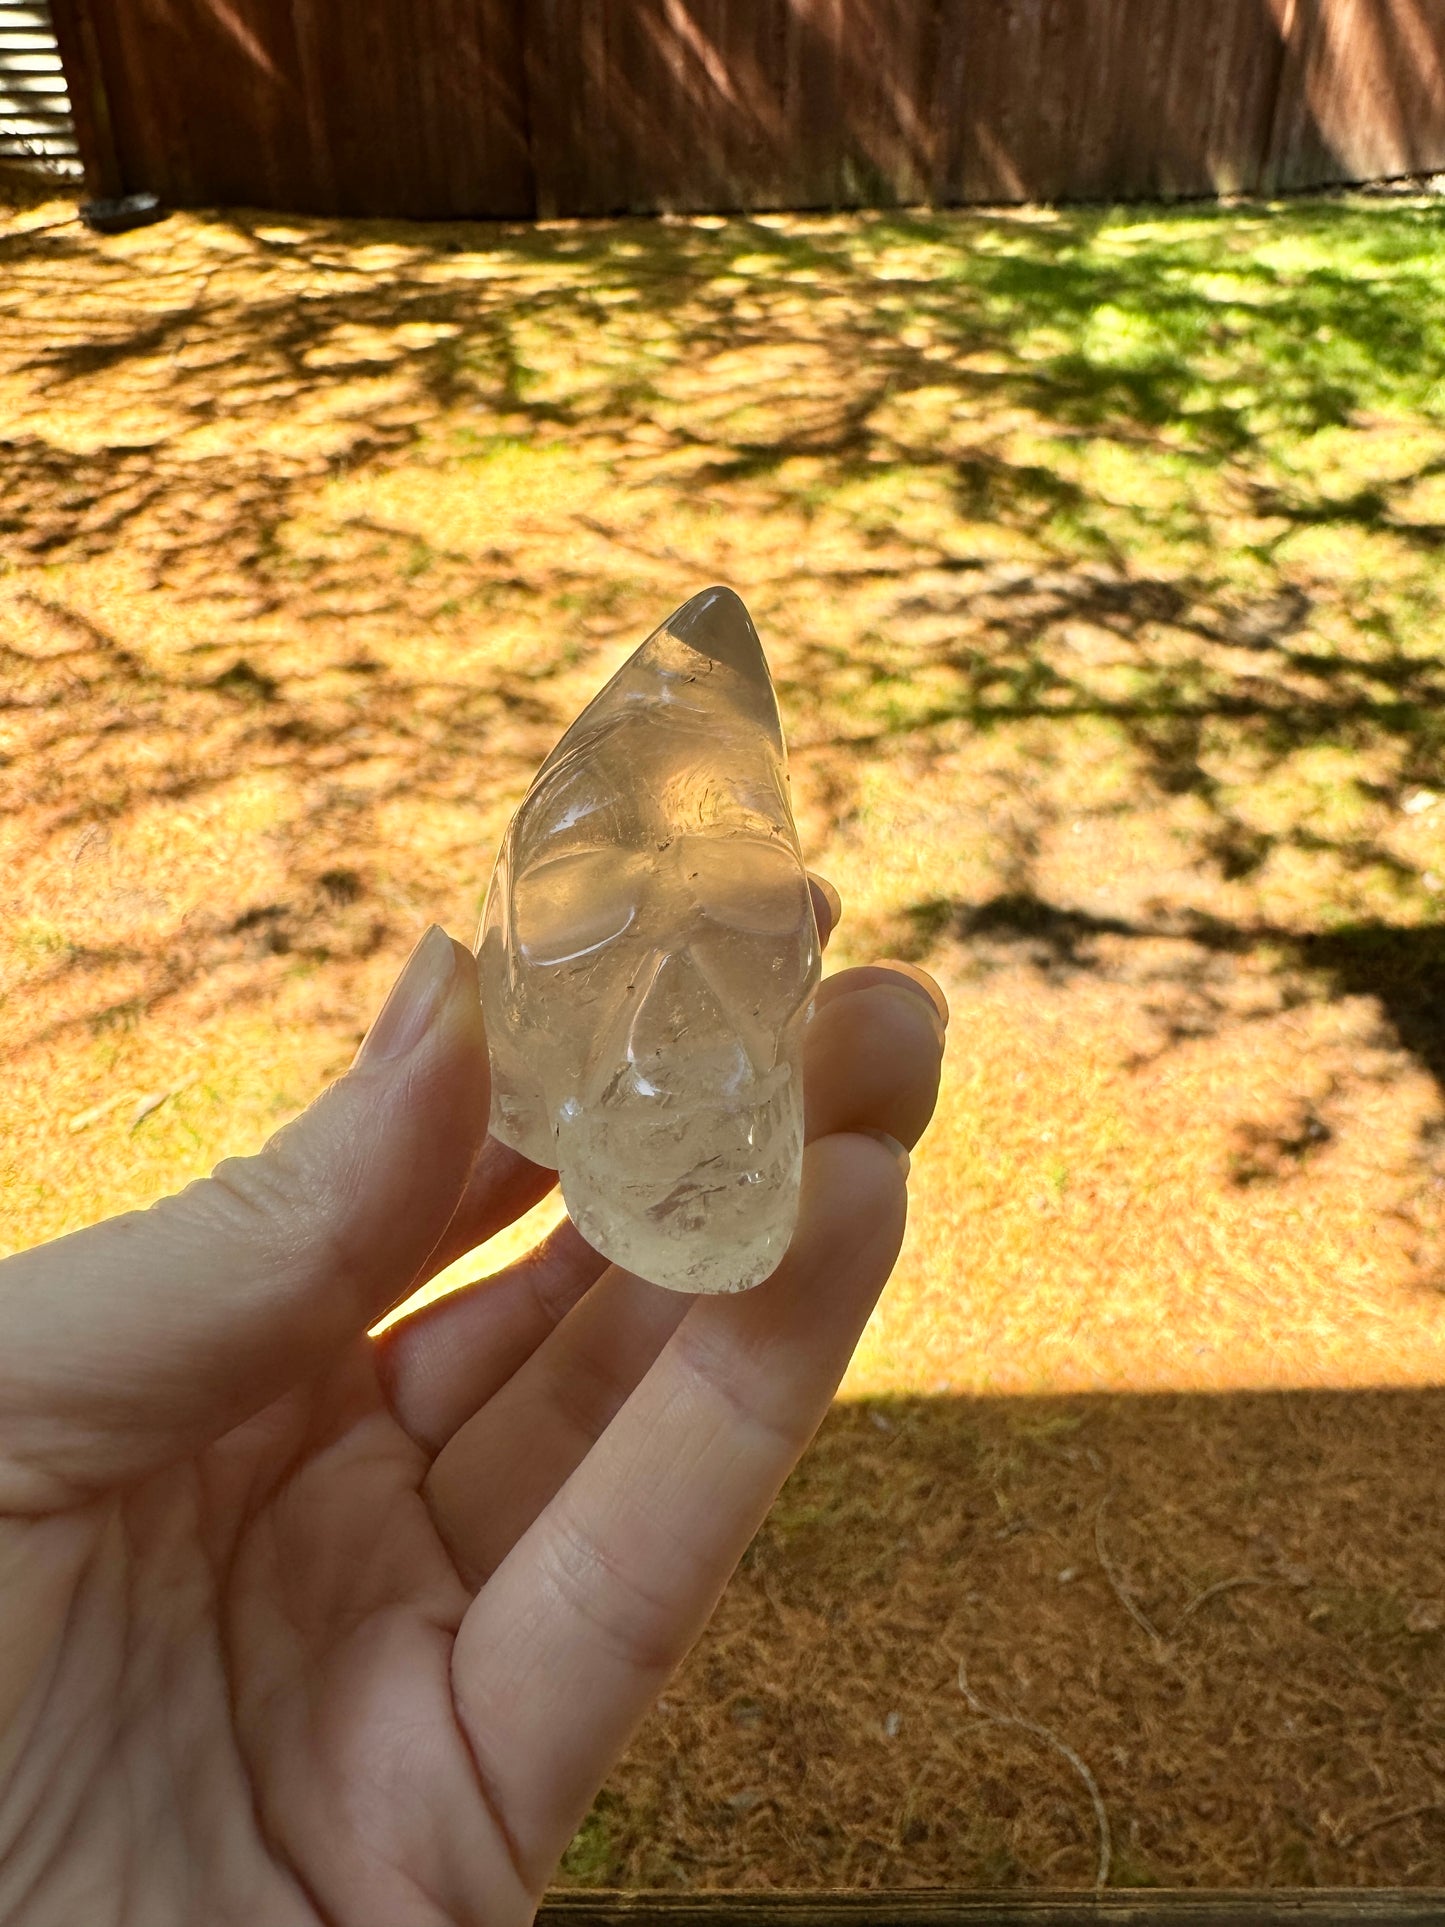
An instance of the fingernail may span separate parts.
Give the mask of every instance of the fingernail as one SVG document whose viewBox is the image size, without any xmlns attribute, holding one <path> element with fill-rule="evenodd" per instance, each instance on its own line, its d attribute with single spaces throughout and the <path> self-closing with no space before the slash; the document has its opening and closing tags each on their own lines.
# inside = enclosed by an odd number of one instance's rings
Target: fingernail
<svg viewBox="0 0 1445 1927">
<path fill-rule="evenodd" d="M 896 959 L 882 959 L 879 966 L 898 974 L 904 980 L 906 987 L 915 989 L 928 999 L 943 1024 L 947 1025 L 950 1013 L 947 1001 L 942 991 L 930 976 L 917 966 L 905 961 Z"/>
<path fill-rule="evenodd" d="M 451 940 L 439 925 L 432 924 L 417 943 L 353 1060 L 358 1065 L 399 1059 L 418 1044 L 442 1008 L 454 980 L 455 958 Z"/>
<path fill-rule="evenodd" d="M 809 881 L 823 896 L 829 908 L 830 914 L 830 929 L 836 928 L 842 917 L 842 901 L 839 893 L 831 882 L 810 870 L 807 874 Z"/>
<path fill-rule="evenodd" d="M 911 1167 L 911 1158 L 908 1149 L 899 1141 L 889 1134 L 880 1130 L 867 1129 L 857 1133 L 874 1139 L 884 1146 L 895 1159 L 904 1177 L 908 1177 Z"/>
<path fill-rule="evenodd" d="M 931 1028 L 941 1056 L 946 1049 L 946 1028 L 933 1000 L 924 994 L 921 987 L 897 977 L 893 982 L 880 986 L 899 999 L 901 1007 L 924 1017 Z"/>
</svg>

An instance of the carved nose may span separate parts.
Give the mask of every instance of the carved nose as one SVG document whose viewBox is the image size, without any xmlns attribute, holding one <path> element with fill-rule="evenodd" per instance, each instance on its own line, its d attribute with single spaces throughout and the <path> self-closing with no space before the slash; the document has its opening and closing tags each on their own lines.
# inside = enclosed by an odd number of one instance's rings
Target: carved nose
<svg viewBox="0 0 1445 1927">
<path fill-rule="evenodd" d="M 653 950 L 628 983 L 625 1004 L 608 1035 L 595 1039 L 586 1096 L 607 1106 L 634 1101 L 691 1108 L 714 1104 L 736 1093 L 753 1075 L 749 1055 L 717 995 L 685 951 Z"/>
</svg>

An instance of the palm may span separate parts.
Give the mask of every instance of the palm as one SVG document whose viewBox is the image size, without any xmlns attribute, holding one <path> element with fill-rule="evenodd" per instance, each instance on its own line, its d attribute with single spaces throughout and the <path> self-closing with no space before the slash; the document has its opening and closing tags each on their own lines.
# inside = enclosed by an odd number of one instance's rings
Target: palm
<svg viewBox="0 0 1445 1927">
<path fill-rule="evenodd" d="M 145 1851 L 113 1866 L 115 1913 L 152 1922 L 243 1917 L 270 1922 L 461 1919 L 437 1903 L 433 1884 L 464 1841 L 473 1864 L 470 1890 L 491 1918 L 524 1917 L 517 1877 L 483 1799 L 452 1697 L 452 1639 L 471 1601 L 422 1495 L 429 1460 L 387 1412 L 367 1345 L 323 1379 L 289 1396 L 199 1456 L 67 1521 L 36 1521 L 29 1531 L 53 1539 L 53 1557 L 36 1560 L 17 1610 L 65 1621 L 47 1696 L 47 1730 L 68 1735 L 62 1751 L 17 1763 L 35 1801 L 26 1850 L 40 1856 L 51 1839 L 92 1886 L 107 1843 L 130 1836 L 143 1815 Z"/>
</svg>

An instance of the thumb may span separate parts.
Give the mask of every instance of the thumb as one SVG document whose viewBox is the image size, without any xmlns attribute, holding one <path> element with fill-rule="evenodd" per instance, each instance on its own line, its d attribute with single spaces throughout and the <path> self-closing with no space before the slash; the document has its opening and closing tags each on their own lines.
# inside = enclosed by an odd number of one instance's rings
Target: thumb
<svg viewBox="0 0 1445 1927">
<path fill-rule="evenodd" d="M 489 1097 L 486 1045 L 473 957 L 435 925 L 420 940 L 349 1071 L 253 1157 L 225 1160 L 212 1175 L 151 1207 L 103 1222 L 0 1263 L 0 1512 L 50 1509 L 140 1475 L 218 1436 L 315 1371 L 403 1296 L 447 1226 L 486 1131 Z"/>
</svg>

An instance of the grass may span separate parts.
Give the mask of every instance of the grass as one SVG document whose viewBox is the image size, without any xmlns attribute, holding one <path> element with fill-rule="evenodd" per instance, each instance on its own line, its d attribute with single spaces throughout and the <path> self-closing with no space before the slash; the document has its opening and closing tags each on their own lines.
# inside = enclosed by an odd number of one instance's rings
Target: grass
<svg viewBox="0 0 1445 1927">
<path fill-rule="evenodd" d="M 1445 948 L 1445 668 L 1445 208 L 1435 199 L 1340 197 L 1279 206 L 694 219 L 514 228 L 188 215 L 109 241 L 85 234 L 63 203 L 16 203 L 0 225 L 0 1037 L 6 1054 L 0 1240 L 18 1247 L 155 1195 L 258 1141 L 343 1067 L 420 926 L 470 930 L 506 815 L 568 719 L 665 611 L 714 578 L 744 591 L 775 664 L 809 857 L 845 894 L 836 961 L 913 956 L 942 977 L 956 1010 L 939 1118 L 917 1157 L 909 1244 L 803 1484 L 785 1497 L 688 1675 L 572 1853 L 571 1876 L 679 1882 L 1088 1881 L 1096 1847 L 1067 1763 L 1013 1730 L 959 1737 L 950 1669 L 967 1634 L 978 1693 L 1069 1733 L 1115 1808 L 1119 1880 L 1424 1879 L 1441 1864 L 1435 1819 L 1377 1825 L 1430 1775 L 1424 1632 L 1445 1581 L 1427 1544 L 1366 1535 L 1377 1567 L 1223 1595 L 1196 1616 L 1171 1701 L 1088 1550 L 1039 1485 L 1090 1519 L 1113 1472 L 1088 1427 L 1117 1428 L 1142 1511 L 1172 1520 L 1148 1609 L 1178 1611 L 1213 1578 L 1274 1573 L 1291 1532 L 1323 1547 L 1420 1497 L 1445 1369 Z M 1156 1430 L 1080 1393 L 1210 1395 Z M 1355 1728 L 1316 1754 L 1300 1682 L 1327 1701 L 1347 1683 Z M 731 1719 L 777 1672 L 817 1713 Z M 834 1704 L 807 1647 L 890 1703 Z M 1270 1466 L 1300 1470 L 1262 1566 Z M 1339 1402 L 1306 1452 L 1295 1402 L 1325 1389 Z M 1231 1695 L 1258 1709 L 1244 1798 Z M 908 1450 L 877 1461 L 871 1414 L 903 1428 Z M 768 1791 L 784 1769 L 799 1785 L 791 1822 Z M 773 1613 L 780 1570 L 813 1602 Z M 890 1712 L 889 1771 L 865 1785 Z"/>
</svg>

